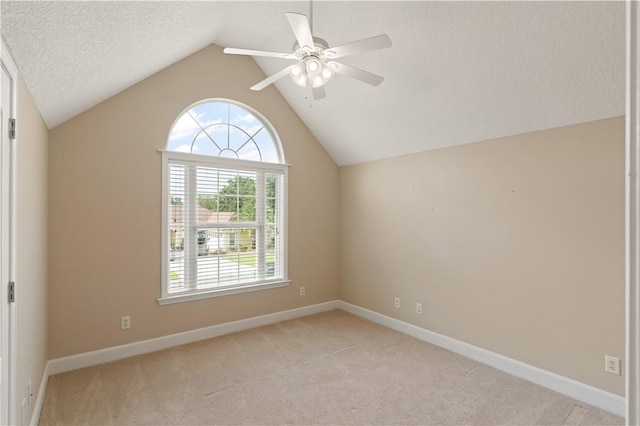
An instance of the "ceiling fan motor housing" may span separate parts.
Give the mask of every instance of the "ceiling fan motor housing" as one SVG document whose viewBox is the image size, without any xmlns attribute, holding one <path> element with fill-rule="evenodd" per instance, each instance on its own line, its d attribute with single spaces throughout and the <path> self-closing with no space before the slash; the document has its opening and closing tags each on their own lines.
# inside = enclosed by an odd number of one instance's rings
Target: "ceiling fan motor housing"
<svg viewBox="0 0 640 426">
<path fill-rule="evenodd" d="M 303 59 L 310 54 L 314 54 L 320 58 L 325 59 L 325 51 L 329 49 L 328 44 L 325 40 L 318 37 L 313 37 L 314 46 L 303 46 L 301 47 L 298 41 L 295 41 L 292 51 L 293 51 L 294 55 L 301 59 Z"/>
</svg>

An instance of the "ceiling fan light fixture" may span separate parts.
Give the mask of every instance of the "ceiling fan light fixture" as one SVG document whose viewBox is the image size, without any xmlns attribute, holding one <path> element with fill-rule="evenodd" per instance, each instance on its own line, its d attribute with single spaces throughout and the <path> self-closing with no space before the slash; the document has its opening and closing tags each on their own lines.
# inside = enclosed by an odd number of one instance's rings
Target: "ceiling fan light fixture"
<svg viewBox="0 0 640 426">
<path fill-rule="evenodd" d="M 317 75 L 312 78 L 311 79 L 311 83 L 312 87 L 319 87 L 324 85 L 325 84 L 325 80 L 323 79 L 321 75 Z"/>
<path fill-rule="evenodd" d="M 307 85 L 308 78 L 306 74 L 302 74 L 302 75 L 293 78 L 293 82 L 299 86 L 302 87 L 306 87 Z"/>
<path fill-rule="evenodd" d="M 300 62 L 290 67 L 289 73 L 294 83 L 302 87 L 307 87 L 307 76 L 305 64 L 302 62 Z"/>
<path fill-rule="evenodd" d="M 322 60 L 314 56 L 310 56 L 290 67 L 289 73 L 294 83 L 302 87 L 309 85 L 312 87 L 319 87 L 325 84 L 333 74 L 332 71 L 328 73 L 324 70 L 328 67 Z"/>
<path fill-rule="evenodd" d="M 301 63 L 297 63 L 290 68 L 290 74 L 294 80 L 302 75 L 304 71 L 304 67 Z"/>
<path fill-rule="evenodd" d="M 328 64 L 324 63 L 326 64 L 323 64 L 321 75 L 325 82 L 329 81 L 333 76 L 335 74 L 335 70 L 334 70 L 332 65 Z"/>
<path fill-rule="evenodd" d="M 321 67 L 319 60 L 315 58 L 313 58 L 305 60 L 306 64 L 307 72 L 310 74 L 315 74 Z"/>
</svg>

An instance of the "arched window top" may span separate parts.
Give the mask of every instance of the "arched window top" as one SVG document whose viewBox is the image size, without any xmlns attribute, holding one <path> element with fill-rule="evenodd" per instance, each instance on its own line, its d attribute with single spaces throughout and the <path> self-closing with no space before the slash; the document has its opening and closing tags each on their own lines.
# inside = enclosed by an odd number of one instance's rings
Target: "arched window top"
<svg viewBox="0 0 640 426">
<path fill-rule="evenodd" d="M 170 151 L 191 153 L 195 154 L 273 163 L 285 163 L 279 139 L 269 122 L 256 111 L 245 105 L 225 99 L 210 99 L 196 103 L 189 107 L 177 118 L 172 127 L 169 136 L 166 149 Z"/>
</svg>

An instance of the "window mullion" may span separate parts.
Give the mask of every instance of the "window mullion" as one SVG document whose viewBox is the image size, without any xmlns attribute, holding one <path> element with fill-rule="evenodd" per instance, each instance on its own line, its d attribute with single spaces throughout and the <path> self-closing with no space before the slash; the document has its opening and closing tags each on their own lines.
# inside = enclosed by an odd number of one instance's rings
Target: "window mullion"
<svg viewBox="0 0 640 426">
<path fill-rule="evenodd" d="M 278 258 L 275 263 L 277 267 L 276 272 L 280 277 L 286 273 L 286 244 L 285 239 L 286 235 L 285 231 L 286 227 L 286 207 L 285 203 L 286 197 L 286 175 L 279 175 L 276 179 L 276 184 L 275 223 L 276 227 L 275 250 L 276 255 Z"/>
<path fill-rule="evenodd" d="M 196 166 L 187 166 L 185 172 L 186 172 L 185 181 L 185 204 L 186 212 L 185 235 L 185 281 L 187 288 L 192 289 L 197 288 L 197 202 L 197 170 Z"/>
<path fill-rule="evenodd" d="M 266 211 L 266 192 L 265 173 L 257 173 L 256 178 L 256 230 L 256 242 L 257 264 L 257 278 L 260 280 L 264 280 L 266 271 L 266 254 L 265 233 Z"/>
<path fill-rule="evenodd" d="M 219 193 L 221 177 L 220 169 L 217 168 L 215 172 L 215 184 L 218 188 L 218 197 L 216 203 L 216 212 L 220 212 L 220 197 L 219 199 L 220 194 Z M 217 256 L 216 263 L 217 268 L 215 269 L 216 277 L 216 282 L 220 283 L 220 258 L 218 257 Z"/>
</svg>

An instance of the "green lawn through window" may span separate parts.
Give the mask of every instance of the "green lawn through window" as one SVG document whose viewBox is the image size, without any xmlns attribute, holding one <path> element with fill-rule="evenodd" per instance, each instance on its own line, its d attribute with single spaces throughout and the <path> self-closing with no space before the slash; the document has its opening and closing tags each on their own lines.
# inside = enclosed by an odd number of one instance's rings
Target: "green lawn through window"
<svg viewBox="0 0 640 426">
<path fill-rule="evenodd" d="M 244 265 L 255 267 L 257 263 L 257 257 L 255 253 L 242 253 L 237 257 L 230 258 L 229 260 L 234 262 L 238 262 Z M 266 264 L 273 264 L 275 261 L 275 253 L 272 251 L 268 251 L 266 254 Z"/>
</svg>

